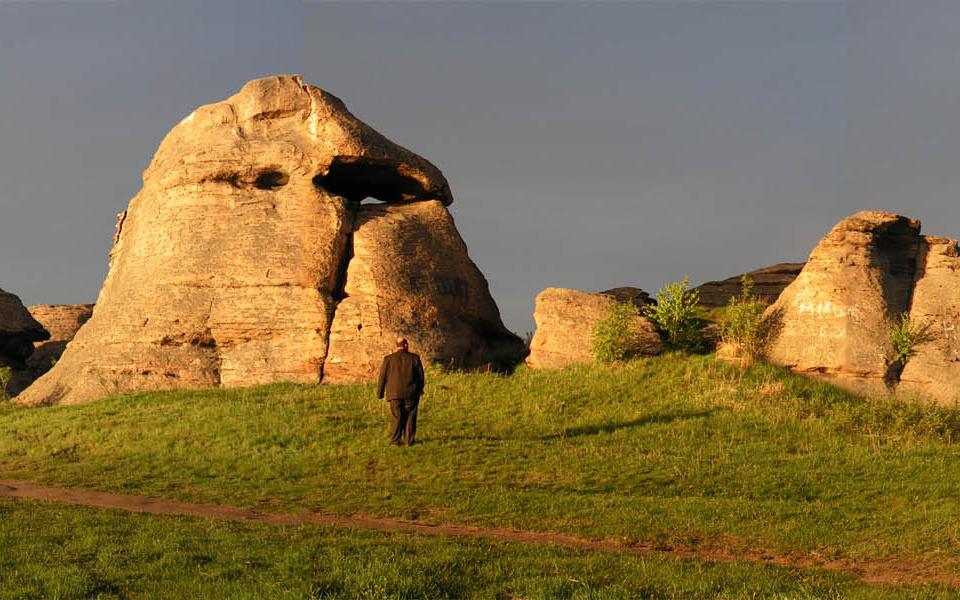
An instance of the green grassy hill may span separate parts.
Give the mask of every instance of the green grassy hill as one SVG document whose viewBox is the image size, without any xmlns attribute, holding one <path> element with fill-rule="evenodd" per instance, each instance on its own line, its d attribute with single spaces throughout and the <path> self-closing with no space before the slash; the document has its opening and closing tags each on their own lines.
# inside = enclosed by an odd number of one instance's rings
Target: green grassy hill
<svg viewBox="0 0 960 600">
<path fill-rule="evenodd" d="M 515 375 L 430 373 L 421 411 L 419 445 L 402 450 L 386 442 L 387 405 L 374 399 L 372 386 L 267 386 L 245 389 L 141 394 L 72 407 L 0 410 L 0 477 L 27 479 L 53 484 L 243 506 L 277 512 L 310 510 L 559 532 L 585 537 L 758 555 L 807 556 L 893 564 L 922 578 L 960 577 L 960 444 L 960 411 L 901 400 L 863 398 L 760 364 L 745 372 L 706 357 L 671 354 L 614 366 L 581 367 L 557 372 L 518 371 Z M 1 544 L 20 550 L 4 557 L 1 571 L 31 574 L 0 583 L 29 597 L 51 585 L 32 561 L 72 530 L 82 536 L 106 536 L 115 554 L 104 567 L 94 549 L 62 558 L 77 563 L 77 581 L 61 595 L 87 597 L 96 588 L 108 597 L 151 588 L 168 553 L 191 565 L 191 552 L 180 552 L 183 538 L 211 564 L 212 579 L 199 577 L 202 567 L 184 568 L 183 591 L 205 582 L 211 594 L 233 595 L 234 583 L 256 598 L 272 589 L 292 597 L 331 596 L 483 597 L 627 596 L 674 597 L 889 597 L 952 596 L 943 586 L 869 587 L 846 576 L 756 565 L 707 563 L 459 540 L 420 539 L 409 534 L 346 533 L 320 527 L 281 528 L 113 513 L 4 501 Z M 424 582 L 409 579 L 418 555 L 433 565 Z M 83 569 L 95 569 L 104 585 L 81 582 Z M 221 566 L 245 560 L 251 565 L 228 577 Z M 409 547 L 412 554 L 391 558 L 397 547 Z M 159 551 L 146 543 L 154 529 Z M 27 536 L 22 525 L 33 522 L 35 533 Z"/>
</svg>

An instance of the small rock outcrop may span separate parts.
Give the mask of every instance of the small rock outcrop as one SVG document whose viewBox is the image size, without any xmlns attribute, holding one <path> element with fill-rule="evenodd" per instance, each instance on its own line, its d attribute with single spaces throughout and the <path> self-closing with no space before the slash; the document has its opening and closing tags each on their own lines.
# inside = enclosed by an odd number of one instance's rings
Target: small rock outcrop
<svg viewBox="0 0 960 600">
<path fill-rule="evenodd" d="M 704 283 L 695 289 L 700 293 L 701 305 L 708 308 L 726 307 L 731 297 L 738 297 L 742 291 L 742 278 L 745 274 L 753 283 L 752 294 L 762 302 L 769 304 L 775 302 L 785 288 L 793 282 L 802 270 L 804 263 L 780 263 L 718 281 L 711 281 Z"/>
<path fill-rule="evenodd" d="M 44 327 L 34 319 L 17 296 L 0 289 L 0 367 L 9 367 L 13 372 L 13 377 L 6 392 L 14 396 L 33 380 L 27 370 L 26 360 L 34 352 L 34 343 L 48 339 L 50 335 Z"/>
<path fill-rule="evenodd" d="M 532 368 L 556 369 L 575 364 L 592 363 L 594 359 L 592 352 L 592 333 L 597 323 L 606 317 L 608 309 L 618 302 L 644 298 L 646 294 L 635 288 L 616 288 L 609 293 L 593 293 L 561 288 L 547 288 L 537 296 L 534 316 L 536 330 L 532 339 L 527 364 Z M 662 341 L 652 321 L 640 315 L 638 310 L 636 318 L 637 327 L 642 333 L 643 346 L 641 354 L 654 355 L 662 352 Z M 624 290 L 633 290 L 629 294 Z"/>
<path fill-rule="evenodd" d="M 62 355 L 67 345 L 74 337 L 79 329 L 92 315 L 94 304 L 74 304 L 72 305 L 39 305 L 27 307 L 30 315 L 50 333 L 50 338 L 46 341 L 34 343 L 34 350 L 27 360 L 27 366 L 39 376 L 46 372 Z"/>
<path fill-rule="evenodd" d="M 767 352 L 768 359 L 797 371 L 821 375 L 857 391 L 895 391 L 915 393 L 943 401 L 952 401 L 960 396 L 960 348 L 953 332 L 960 320 L 960 261 L 955 240 L 922 236 L 918 220 L 880 211 L 863 211 L 839 222 L 817 245 L 799 276 L 764 314 L 774 334 Z M 915 347 L 905 366 L 897 362 L 890 331 L 902 314 L 908 314 L 914 324 L 925 324 L 930 334 Z"/>
<path fill-rule="evenodd" d="M 143 187 L 119 218 L 108 273 L 92 317 L 79 331 L 55 366 L 18 399 L 30 405 L 83 402 L 116 392 L 245 385 L 286 380 L 305 383 L 331 380 L 375 378 L 375 356 L 391 348 L 397 335 L 405 335 L 425 360 L 468 366 L 480 364 L 505 351 L 521 358 L 523 342 L 504 328 L 483 276 L 471 261 L 446 209 L 453 199 L 446 179 L 432 163 L 388 140 L 352 115 L 338 98 L 293 76 L 278 76 L 250 81 L 232 98 L 196 109 L 169 132 L 143 176 Z"/>
</svg>

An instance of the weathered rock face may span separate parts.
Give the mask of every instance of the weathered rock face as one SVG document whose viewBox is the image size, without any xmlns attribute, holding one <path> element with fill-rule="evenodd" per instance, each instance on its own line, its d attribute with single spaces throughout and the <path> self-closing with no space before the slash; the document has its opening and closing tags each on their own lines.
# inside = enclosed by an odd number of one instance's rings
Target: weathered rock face
<svg viewBox="0 0 960 600">
<path fill-rule="evenodd" d="M 907 218 L 880 212 L 861 212 L 838 223 L 815 248 L 801 274 L 783 293 L 767 314 L 780 320 L 779 332 L 768 351 L 769 359 L 799 371 L 816 372 L 832 375 L 883 379 L 886 375 L 893 347 L 888 334 L 890 320 L 908 309 L 916 267 L 916 259 L 921 240 L 919 222 Z"/>
<path fill-rule="evenodd" d="M 719 281 L 706 282 L 695 289 L 700 293 L 701 305 L 708 308 L 725 307 L 731 297 L 738 297 L 742 291 L 742 278 L 744 274 L 750 278 L 754 285 L 752 294 L 765 304 L 771 304 L 776 301 L 785 288 L 793 282 L 804 267 L 804 263 L 780 263 Z"/>
<path fill-rule="evenodd" d="M 608 309 L 620 300 L 605 293 L 589 293 L 571 289 L 547 288 L 537 296 L 534 317 L 536 327 L 526 364 L 534 368 L 556 369 L 575 364 L 590 363 L 594 361 L 592 350 L 592 332 L 597 323 L 606 317 Z M 642 333 L 643 347 L 641 354 L 653 355 L 662 352 L 662 341 L 652 322 L 638 313 L 635 324 Z"/>
<path fill-rule="evenodd" d="M 960 393 L 959 347 L 952 330 L 960 320 L 960 266 L 956 241 L 921 236 L 919 221 L 884 212 L 864 211 L 839 222 L 815 248 L 802 272 L 765 314 L 776 333 L 767 354 L 770 360 L 798 371 L 825 375 L 856 391 L 906 390 L 948 401 Z M 893 325 L 902 313 L 909 313 L 912 321 L 932 324 L 931 337 L 918 347 L 901 374 L 890 335 Z"/>
<path fill-rule="evenodd" d="M 94 304 L 76 304 L 74 305 L 40 305 L 28 307 L 30 315 L 50 333 L 50 337 L 47 341 L 34 343 L 34 351 L 27 360 L 27 365 L 38 376 L 47 371 L 55 361 L 59 359 L 68 344 L 73 338 L 82 325 L 91 317 Z"/>
<path fill-rule="evenodd" d="M 516 337 L 504 329 L 484 278 L 472 261 L 450 215 L 439 201 L 398 205 L 364 205 L 359 208 L 352 238 L 353 257 L 349 262 L 342 299 L 338 305 L 331 329 L 329 350 L 324 371 L 325 381 L 337 382 L 363 380 L 377 369 L 383 356 L 393 350 L 397 336 L 405 336 L 413 342 L 418 352 L 437 363 L 457 367 L 476 365 L 500 355 L 519 357 L 522 350 Z"/>
<path fill-rule="evenodd" d="M 318 382 L 323 375 L 331 326 L 345 293 L 344 276 L 353 255 L 351 237 L 364 238 L 357 226 L 369 209 L 360 202 L 370 196 L 404 209 L 423 204 L 448 217 L 445 207 L 453 200 L 446 180 L 434 165 L 380 135 L 350 114 L 339 99 L 290 75 L 253 80 L 232 98 L 196 109 L 167 135 L 144 176 L 144 186 L 120 216 L 108 274 L 91 320 L 80 330 L 56 366 L 21 396 L 20 401 L 31 404 L 86 401 L 120 391 L 244 385 L 275 381 Z M 474 285 L 469 293 L 481 294 L 488 312 L 474 324 L 475 344 L 482 348 L 483 340 L 509 338 L 485 286 Z M 461 241 L 455 256 L 432 256 L 434 263 L 471 265 Z M 382 336 L 413 329 L 426 321 L 411 321 L 403 326 L 381 323 Z M 417 265 L 395 265 L 397 273 L 416 271 Z M 411 346 L 420 351 L 418 335 L 410 334 Z M 354 369 L 354 376 L 373 375 L 369 370 Z M 384 306 L 396 299 L 384 296 L 376 301 Z M 430 306 L 432 296 L 415 302 Z M 364 348 L 385 345 L 366 341 Z"/>
</svg>

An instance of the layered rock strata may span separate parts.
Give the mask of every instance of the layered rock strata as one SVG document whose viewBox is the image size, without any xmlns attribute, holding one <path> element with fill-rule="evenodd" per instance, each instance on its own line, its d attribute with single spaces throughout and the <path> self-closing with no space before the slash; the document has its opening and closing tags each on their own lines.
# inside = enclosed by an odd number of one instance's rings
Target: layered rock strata
<svg viewBox="0 0 960 600">
<path fill-rule="evenodd" d="M 198 108 L 168 133 L 144 175 L 143 188 L 119 216 L 109 271 L 91 319 L 82 327 L 54 368 L 19 398 L 26 404 L 76 403 L 124 391 L 245 385 L 275 381 L 318 382 L 325 374 L 332 325 L 336 322 L 337 366 L 359 359 L 363 367 L 332 368 L 338 380 L 374 377 L 371 355 L 389 347 L 399 333 L 407 336 L 426 361 L 456 359 L 458 364 L 482 362 L 503 344 L 520 354 L 523 343 L 504 328 L 485 281 L 469 258 L 445 208 L 453 201 L 449 186 L 435 165 L 390 141 L 354 117 L 339 99 L 290 75 L 253 80 L 228 100 Z M 415 280 L 391 287 L 391 278 L 410 278 L 420 272 L 455 277 L 469 283 L 451 302 L 428 286 L 417 289 Z M 387 259 L 367 255 L 369 230 L 373 236 L 391 232 L 401 246 Z M 461 329 L 439 334 L 432 328 L 455 322 Z M 367 332 L 348 344 L 344 328 Z M 362 204 L 369 197 L 387 203 L 383 208 Z M 426 216 L 420 228 L 405 224 Z M 455 354 L 456 348 L 470 348 L 468 355 Z M 411 310 L 391 312 L 405 302 Z M 354 319 L 357 304 L 365 311 Z M 436 247 L 447 254 L 431 254 Z"/>
<path fill-rule="evenodd" d="M 695 289 L 700 293 L 701 305 L 708 308 L 714 308 L 726 306 L 731 298 L 738 297 L 742 291 L 742 278 L 747 275 L 753 283 L 752 294 L 762 302 L 769 304 L 775 302 L 785 288 L 793 282 L 802 270 L 804 263 L 780 263 L 722 280 L 706 282 Z"/>
<path fill-rule="evenodd" d="M 534 316 L 536 330 L 532 339 L 527 364 L 533 368 L 556 369 L 575 364 L 593 363 L 594 359 L 592 352 L 592 337 L 594 328 L 607 314 L 609 308 L 618 302 L 644 297 L 641 289 L 627 295 L 622 291 L 626 288 L 615 288 L 616 296 L 608 293 L 590 293 L 571 289 L 557 288 L 547 288 L 537 296 Z M 653 323 L 648 319 L 640 315 L 638 309 L 634 324 L 640 334 L 641 345 L 639 354 L 653 355 L 662 352 L 662 341 Z"/>
<path fill-rule="evenodd" d="M 908 391 L 948 402 L 960 396 L 960 355 L 953 331 L 960 319 L 960 261 L 955 240 L 922 236 L 918 220 L 879 211 L 863 211 L 839 222 L 817 245 L 799 276 L 767 311 L 764 317 L 774 333 L 767 351 L 768 359 L 797 371 L 825 376 L 856 391 Z M 890 332 L 903 314 L 907 314 L 915 325 L 923 324 L 930 333 L 917 343 L 904 367 L 897 359 Z"/>
<path fill-rule="evenodd" d="M 34 350 L 27 360 L 27 366 L 39 376 L 48 370 L 60 357 L 68 344 L 74 337 L 79 329 L 92 315 L 94 304 L 75 304 L 73 305 L 39 305 L 28 307 L 31 316 L 50 333 L 50 338 L 46 341 L 34 343 Z"/>
</svg>

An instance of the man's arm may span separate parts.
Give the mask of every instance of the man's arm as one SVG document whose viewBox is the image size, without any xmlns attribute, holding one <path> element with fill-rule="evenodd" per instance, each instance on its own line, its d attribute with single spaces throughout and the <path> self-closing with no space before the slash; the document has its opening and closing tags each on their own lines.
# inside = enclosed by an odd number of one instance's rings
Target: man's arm
<svg viewBox="0 0 960 600">
<path fill-rule="evenodd" d="M 384 395 L 387 377 L 387 358 L 385 357 L 382 362 L 380 369 L 379 375 L 378 388 L 377 399 L 383 399 Z"/>
<path fill-rule="evenodd" d="M 419 356 L 416 356 L 415 367 L 417 379 L 417 392 L 416 396 L 419 398 L 423 393 L 425 385 L 425 376 L 423 367 Z"/>
</svg>

